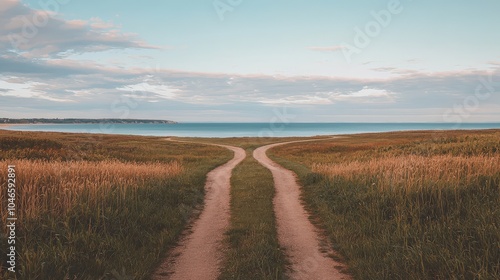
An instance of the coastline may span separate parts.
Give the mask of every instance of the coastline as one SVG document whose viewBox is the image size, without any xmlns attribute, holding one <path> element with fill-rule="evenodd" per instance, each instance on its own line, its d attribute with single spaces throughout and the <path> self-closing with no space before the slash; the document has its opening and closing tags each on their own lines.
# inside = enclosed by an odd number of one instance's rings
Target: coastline
<svg viewBox="0 0 500 280">
<path fill-rule="evenodd" d="M 500 123 L 466 123 L 457 128 L 454 124 L 440 123 L 417 124 L 413 123 L 382 123 L 378 124 L 366 123 L 287 123 L 280 124 L 264 123 L 183 123 L 175 125 L 157 124 L 80 124 L 49 124 L 43 123 L 25 124 L 0 123 L 0 129 L 22 131 L 45 131 L 71 133 L 116 134 L 124 135 L 194 137 L 210 138 L 253 137 L 306 137 L 332 135 L 337 135 L 407 131 L 423 131 L 430 130 L 434 131 L 463 130 L 500 129 Z"/>
<path fill-rule="evenodd" d="M 0 123 L 0 129 L 4 130 L 50 132 L 80 133 L 103 134 L 130 135 L 144 136 L 177 137 L 225 138 L 240 137 L 309 137 L 318 136 L 392 132 L 415 131 L 431 131 L 468 130 L 500 129 L 500 123 L 467 123 L 455 128 L 454 124 L 436 123 L 415 124 L 411 123 L 406 124 L 398 123 L 290 123 L 285 124 L 261 123 L 183 123 L 175 125 L 155 124 L 111 124 L 103 126 L 102 124 L 49 124 L 45 123 L 25 124 Z"/>
</svg>

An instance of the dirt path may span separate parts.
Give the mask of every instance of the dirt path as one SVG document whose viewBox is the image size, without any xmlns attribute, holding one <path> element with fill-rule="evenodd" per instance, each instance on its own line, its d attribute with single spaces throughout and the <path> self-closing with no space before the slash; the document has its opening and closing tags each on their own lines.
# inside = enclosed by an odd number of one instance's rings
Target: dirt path
<svg viewBox="0 0 500 280">
<path fill-rule="evenodd" d="M 213 170 L 207 174 L 205 204 L 202 212 L 200 216 L 194 223 L 190 231 L 181 241 L 179 246 L 173 250 L 171 257 L 166 260 L 155 273 L 152 279 L 176 279 L 183 280 L 216 279 L 219 275 L 219 267 L 224 253 L 222 242 L 230 220 L 230 180 L 232 169 L 246 157 L 245 151 L 241 148 L 222 145 L 217 145 L 234 151 L 234 158 L 225 164 Z"/>
<path fill-rule="evenodd" d="M 253 155 L 260 163 L 271 171 L 273 175 L 276 190 L 276 194 L 274 200 L 274 208 L 277 219 L 278 233 L 278 238 L 281 246 L 285 248 L 288 257 L 291 263 L 291 268 L 290 279 L 313 279 L 317 280 L 350 279 L 348 275 L 341 273 L 339 268 L 344 266 L 327 256 L 333 252 L 326 246 L 321 246 L 322 241 L 315 226 L 309 221 L 307 212 L 304 209 L 300 199 L 300 187 L 297 182 L 295 173 L 282 167 L 268 158 L 266 154 L 267 150 L 276 146 L 297 142 L 316 141 L 319 140 L 307 140 L 305 141 L 297 141 L 267 145 L 259 148 L 254 151 Z"/>
</svg>

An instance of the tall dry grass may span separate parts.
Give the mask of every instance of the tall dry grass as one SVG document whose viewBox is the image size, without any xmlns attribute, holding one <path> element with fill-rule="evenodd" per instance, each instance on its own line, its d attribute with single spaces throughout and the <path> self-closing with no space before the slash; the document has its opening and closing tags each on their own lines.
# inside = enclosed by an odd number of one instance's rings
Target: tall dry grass
<svg viewBox="0 0 500 280">
<path fill-rule="evenodd" d="M 354 278 L 363 279 L 500 279 L 500 133 L 496 131 L 457 132 L 445 132 L 441 138 L 434 137 L 434 133 L 392 133 L 351 136 L 351 138 L 307 144 L 283 146 L 274 150 L 274 159 L 297 173 L 303 185 L 304 199 L 309 209 L 319 217 L 334 246 L 346 259 Z"/>
<path fill-rule="evenodd" d="M 203 202 L 206 173 L 230 159 L 233 154 L 220 147 L 170 142 L 157 137 L 0 131 L 0 186 L 6 186 L 7 165 L 15 164 L 17 177 L 17 214 L 16 229 L 18 261 L 18 279 L 96 279 L 109 280 L 117 278 L 113 271 L 126 271 L 124 278 L 133 279 L 149 279 L 158 262 L 169 248 L 175 244 L 197 206 Z M 15 277 L 7 272 L 7 245 L 0 247 L 0 280 Z M 4 189 L 0 194 L 0 218 L 4 221 L 7 208 Z M 7 244 L 6 227 L 0 231 L 0 244 Z"/>
<path fill-rule="evenodd" d="M 170 178 L 181 175 L 183 168 L 178 162 L 164 163 L 125 163 L 114 160 L 110 160 L 99 162 L 80 161 L 60 162 L 52 162 L 40 160 L 12 160 L 10 161 L 0 161 L 0 166 L 16 165 L 17 199 L 19 220 L 32 219 L 39 215 L 49 213 L 63 215 L 83 199 L 92 206 L 102 206 L 102 198 L 113 192 L 117 200 L 125 200 L 125 195 L 134 195 L 135 191 L 149 181 Z M 7 169 L 3 167 L 0 171 L 0 185 L 7 181 Z M 5 201 L 6 192 L 0 192 L 0 201 Z M 7 212 L 3 212 L 2 219 L 6 219 Z"/>
<path fill-rule="evenodd" d="M 348 180 L 361 180 L 366 184 L 372 184 L 376 179 L 378 188 L 382 190 L 399 190 L 394 189 L 397 185 L 401 190 L 410 191 L 423 186 L 422 182 L 432 183 L 437 186 L 442 185 L 452 186 L 469 185 L 476 183 L 479 176 L 493 176 L 500 172 L 500 155 L 492 156 L 460 156 L 444 155 L 427 157 L 412 155 L 407 156 L 392 156 L 364 161 L 352 161 L 339 164 L 323 163 L 316 163 L 312 165 L 312 171 L 332 178 L 338 176 Z"/>
</svg>

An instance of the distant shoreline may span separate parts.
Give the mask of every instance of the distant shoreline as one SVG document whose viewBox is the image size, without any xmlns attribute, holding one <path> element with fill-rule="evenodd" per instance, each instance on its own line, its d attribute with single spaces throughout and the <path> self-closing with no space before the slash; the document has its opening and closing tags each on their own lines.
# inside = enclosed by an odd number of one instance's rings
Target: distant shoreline
<svg viewBox="0 0 500 280">
<path fill-rule="evenodd" d="M 113 124 L 177 124 L 177 122 L 169 120 L 140 119 L 84 119 L 76 118 L 54 119 L 38 118 L 18 119 L 4 118 L 0 118 L 0 125 L 25 125 L 56 124 L 98 124 L 102 123 Z"/>
<path fill-rule="evenodd" d="M 306 137 L 322 135 L 340 135 L 366 133 L 407 131 L 423 131 L 430 130 L 434 131 L 500 129 L 500 123 L 496 124 L 462 124 L 458 127 L 454 124 L 432 123 L 434 124 L 406 124 L 394 123 L 384 124 L 354 123 L 350 124 L 342 123 L 287 123 L 280 124 L 270 123 L 180 123 L 174 125 L 166 124 L 139 124 L 133 123 L 125 124 L 121 123 L 117 124 L 109 123 L 86 124 L 79 123 L 75 124 L 17 124 L 2 128 L 5 130 L 24 131 L 38 131 L 76 133 L 107 134 L 136 135 L 146 136 L 177 137 L 215 137 L 219 138 L 232 137 Z"/>
</svg>

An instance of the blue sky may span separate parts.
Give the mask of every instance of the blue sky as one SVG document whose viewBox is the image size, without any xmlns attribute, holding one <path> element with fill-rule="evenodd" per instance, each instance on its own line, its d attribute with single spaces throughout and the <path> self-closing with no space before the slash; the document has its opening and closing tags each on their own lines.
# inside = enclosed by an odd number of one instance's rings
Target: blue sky
<svg viewBox="0 0 500 280">
<path fill-rule="evenodd" d="M 109 0 L 100 2 L 69 0 L 0 0 L 0 117 L 60 117 L 154 118 L 181 121 L 220 121 L 266 122 L 276 117 L 276 112 L 287 110 L 298 122 L 500 122 L 500 98 L 497 92 L 500 87 L 500 2 L 488 0 L 469 1 L 387 0 L 344 1 L 334 0 L 298 1 L 228 0 L 156 1 L 137 1 Z"/>
</svg>

